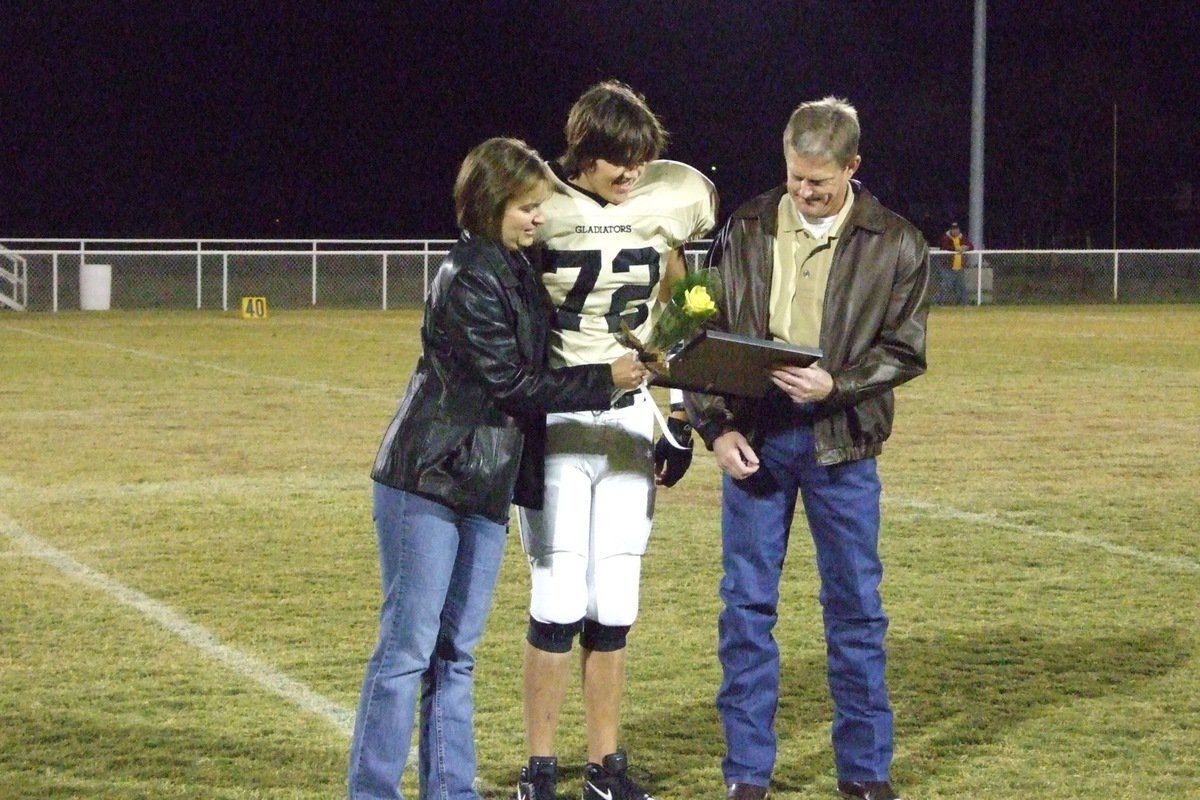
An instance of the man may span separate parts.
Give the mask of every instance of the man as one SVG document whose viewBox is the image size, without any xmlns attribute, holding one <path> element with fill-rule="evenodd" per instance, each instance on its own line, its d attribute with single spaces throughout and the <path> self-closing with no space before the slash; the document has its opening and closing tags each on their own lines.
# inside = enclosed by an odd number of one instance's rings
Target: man
<svg viewBox="0 0 1200 800">
<path fill-rule="evenodd" d="M 649 394 L 639 393 L 619 399 L 609 411 L 548 415 L 545 507 L 540 511 L 520 509 L 521 539 L 531 567 L 530 621 L 524 653 L 524 700 L 528 762 L 518 779 L 518 800 L 554 800 L 557 780 L 556 731 L 571 666 L 573 641 L 579 636 L 588 759 L 584 775 L 583 800 L 647 800 L 650 794 L 629 776 L 626 754 L 618 748 L 620 706 L 624 690 L 626 637 L 637 615 L 641 560 L 650 532 L 656 483 L 669 486 L 681 477 L 691 459 L 691 435 L 681 403 L 668 425 L 688 448 L 659 447 L 657 476 L 653 440 L 654 412 Z M 543 243 L 542 280 L 553 307 L 550 362 L 554 367 L 611 361 L 623 351 L 615 336 L 623 322 L 645 342 L 674 281 L 685 274 L 682 245 L 707 233 L 714 224 L 717 198 L 712 183 L 689 165 L 657 159 L 666 143 L 666 131 L 640 95 L 620 82 L 606 81 L 588 89 L 571 108 L 566 125 L 567 152 L 551 166 L 557 178 L 556 192 L 542 207 L 547 219 L 538 234 Z"/>
<path fill-rule="evenodd" d="M 939 267 L 940 277 L 938 291 L 938 302 L 950 302 L 961 305 L 969 304 L 969 297 L 963 271 L 964 265 L 963 253 L 974 249 L 973 243 L 965 236 L 957 222 L 952 222 L 949 228 L 943 235 L 940 242 L 940 248 L 952 253 L 949 264 L 942 260 Z"/>
<path fill-rule="evenodd" d="M 749 201 L 733 214 L 716 237 L 707 262 L 719 272 L 724 298 L 714 326 L 738 334 L 822 348 L 823 358 L 811 367 L 781 366 L 769 372 L 775 389 L 761 399 L 732 399 L 685 392 L 688 415 L 723 471 L 723 568 L 718 648 L 724 676 L 716 699 L 727 743 L 723 771 L 730 800 L 761 800 L 767 793 L 776 759 L 774 720 L 779 694 L 779 651 L 772 634 L 778 612 L 779 584 L 797 496 L 801 496 L 815 547 L 827 650 L 828 681 L 834 705 L 832 736 L 840 794 L 865 800 L 894 800 L 889 771 L 893 748 L 893 717 L 886 690 L 884 636 L 888 624 L 878 589 L 883 572 L 879 556 L 880 488 L 875 459 L 892 428 L 894 387 L 924 373 L 928 248 L 917 228 L 888 210 L 851 178 L 861 163 L 857 111 L 843 99 L 829 98 L 800 105 L 792 114 L 783 137 L 786 183 Z"/>
</svg>

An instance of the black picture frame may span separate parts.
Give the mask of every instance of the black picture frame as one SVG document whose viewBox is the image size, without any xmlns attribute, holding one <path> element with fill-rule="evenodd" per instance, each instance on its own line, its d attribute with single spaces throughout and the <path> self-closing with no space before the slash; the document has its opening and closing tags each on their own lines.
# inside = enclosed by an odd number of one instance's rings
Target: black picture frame
<svg viewBox="0 0 1200 800">
<path fill-rule="evenodd" d="M 718 331 L 701 330 L 678 351 L 668 358 L 666 372 L 656 373 L 651 384 L 704 393 L 751 397 L 761 397 L 774 386 L 767 373 L 771 366 L 781 364 L 805 367 L 815 363 L 824 353 L 818 348 L 801 347 L 774 340 L 766 340 Z"/>
</svg>

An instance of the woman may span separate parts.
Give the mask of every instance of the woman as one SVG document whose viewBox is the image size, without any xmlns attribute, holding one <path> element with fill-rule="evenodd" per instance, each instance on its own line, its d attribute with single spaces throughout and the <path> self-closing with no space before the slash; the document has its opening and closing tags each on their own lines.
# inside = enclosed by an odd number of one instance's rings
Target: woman
<svg viewBox="0 0 1200 800">
<path fill-rule="evenodd" d="M 367 666 L 351 748 L 348 786 L 350 798 L 402 798 L 398 786 L 407 758 L 417 702 L 420 706 L 420 797 L 474 798 L 475 755 L 472 724 L 473 651 L 483 632 L 503 552 L 510 503 L 541 507 L 546 412 L 609 408 L 616 394 L 639 387 L 647 372 L 631 352 L 612 363 L 553 369 L 545 367 L 548 325 L 538 281 L 521 249 L 532 244 L 543 219 L 541 205 L 550 195 L 550 181 L 539 155 L 521 141 L 496 137 L 477 146 L 463 161 L 453 190 L 461 234 L 440 267 L 428 294 L 422 330 L 423 351 L 398 411 L 384 437 L 374 464 L 374 517 L 380 552 L 383 592 L 378 645 Z"/>
</svg>

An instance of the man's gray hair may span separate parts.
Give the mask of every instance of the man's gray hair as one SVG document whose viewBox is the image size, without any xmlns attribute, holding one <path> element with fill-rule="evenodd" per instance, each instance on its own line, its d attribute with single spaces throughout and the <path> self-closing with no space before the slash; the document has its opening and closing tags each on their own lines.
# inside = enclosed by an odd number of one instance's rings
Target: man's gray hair
<svg viewBox="0 0 1200 800">
<path fill-rule="evenodd" d="M 785 152 L 790 149 L 802 156 L 832 161 L 841 166 L 849 165 L 858 153 L 860 131 L 857 110 L 845 99 L 829 96 L 819 100 L 802 103 L 791 114 L 783 136 Z"/>
</svg>

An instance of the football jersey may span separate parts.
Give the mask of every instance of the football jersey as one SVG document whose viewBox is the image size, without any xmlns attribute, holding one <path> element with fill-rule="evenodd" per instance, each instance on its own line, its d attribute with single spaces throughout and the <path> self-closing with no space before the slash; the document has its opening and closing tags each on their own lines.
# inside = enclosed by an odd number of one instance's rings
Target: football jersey
<svg viewBox="0 0 1200 800">
<path fill-rule="evenodd" d="M 545 247 L 540 262 L 541 277 L 554 308 L 550 345 L 550 366 L 610 363 L 626 351 L 614 338 L 623 319 L 642 342 L 647 340 L 660 311 L 657 297 L 670 251 L 706 234 L 715 224 L 717 197 L 713 184 L 697 170 L 680 162 L 658 160 L 651 162 L 625 201 L 610 205 L 555 176 L 553 195 L 541 206 L 546 218 L 537 237 Z"/>
</svg>

